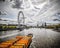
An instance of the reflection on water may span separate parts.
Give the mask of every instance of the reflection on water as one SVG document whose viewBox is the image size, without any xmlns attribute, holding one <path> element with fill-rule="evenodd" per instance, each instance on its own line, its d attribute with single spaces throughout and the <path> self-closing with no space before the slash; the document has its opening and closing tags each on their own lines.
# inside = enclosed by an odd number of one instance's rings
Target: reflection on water
<svg viewBox="0 0 60 48">
<path fill-rule="evenodd" d="M 59 47 L 60 43 L 60 33 L 58 32 L 56 32 L 51 29 L 42 29 L 37 28 L 33 28 L 26 30 L 26 29 L 22 31 L 14 30 L 16 31 L 11 31 L 7 32 L 9 31 L 5 32 L 3 32 L 1 33 L 0 31 L 0 36 L 10 34 L 10 35 L 13 34 L 15 34 L 11 36 L 12 38 L 12 36 L 21 35 L 28 35 L 30 33 L 34 34 L 33 35 L 32 42 L 29 48 L 59 48 L 60 46 Z M 6 37 L 7 37 L 7 36 L 6 35 Z M 9 37 L 8 36 L 8 38 L 9 38 Z"/>
<path fill-rule="evenodd" d="M 30 48 L 59 48 L 60 46 L 59 47 L 60 43 L 60 33 L 58 32 L 56 32 L 50 29 L 41 29 L 31 28 L 33 29 L 25 30 L 21 33 L 25 33 L 23 34 L 26 35 L 30 33 L 34 34 L 33 35 L 32 42 L 30 46 Z"/>
</svg>

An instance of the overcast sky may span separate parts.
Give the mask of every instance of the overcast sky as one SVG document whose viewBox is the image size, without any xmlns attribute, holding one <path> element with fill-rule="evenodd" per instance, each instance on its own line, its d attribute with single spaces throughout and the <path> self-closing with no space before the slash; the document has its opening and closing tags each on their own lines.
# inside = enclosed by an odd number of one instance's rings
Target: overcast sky
<svg viewBox="0 0 60 48">
<path fill-rule="evenodd" d="M 14 0 L 10 2 L 10 0 L 6 0 L 5 2 L 0 1 L 0 11 L 4 14 L 5 12 L 6 15 L 0 15 L 0 18 L 6 19 L 10 20 L 8 19 L 12 20 L 17 21 L 18 12 L 21 10 L 23 11 L 25 18 L 25 24 L 36 25 L 37 23 L 38 22 L 40 23 L 38 24 L 46 22 L 49 23 L 56 23 L 60 21 L 54 21 L 52 20 L 57 18 L 57 20 L 59 16 L 60 17 L 60 16 L 54 14 L 60 13 L 60 0 Z M 60 18 L 59 18 L 59 19 L 60 19 Z"/>
</svg>

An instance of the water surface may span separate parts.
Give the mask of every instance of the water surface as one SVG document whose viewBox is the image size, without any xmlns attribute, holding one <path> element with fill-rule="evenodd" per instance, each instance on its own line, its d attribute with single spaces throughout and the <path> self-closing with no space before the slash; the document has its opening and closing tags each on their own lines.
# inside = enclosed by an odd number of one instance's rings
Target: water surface
<svg viewBox="0 0 60 48">
<path fill-rule="evenodd" d="M 7 40 L 11 38 L 16 37 L 18 35 L 23 35 L 21 36 L 25 35 L 29 35 L 27 34 L 31 33 L 33 34 L 32 42 L 29 48 L 60 48 L 60 32 L 53 31 L 52 29 L 48 29 L 40 28 L 42 29 L 38 28 L 32 28 L 30 29 L 25 29 L 22 31 L 15 30 L 11 31 L 6 31 L 0 32 L 0 39 L 3 40 L 3 39 Z"/>
</svg>

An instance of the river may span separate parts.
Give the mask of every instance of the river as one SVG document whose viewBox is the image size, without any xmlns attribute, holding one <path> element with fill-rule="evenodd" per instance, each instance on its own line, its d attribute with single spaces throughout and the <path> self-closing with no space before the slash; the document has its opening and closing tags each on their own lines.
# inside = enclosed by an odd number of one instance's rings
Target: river
<svg viewBox="0 0 60 48">
<path fill-rule="evenodd" d="M 29 35 L 27 34 L 32 33 L 33 35 L 32 41 L 29 48 L 60 48 L 60 32 L 53 31 L 52 29 L 39 28 L 32 28 L 28 29 L 24 29 L 23 31 L 15 30 L 11 31 L 13 30 L 9 31 L 3 31 L 1 32 L 0 30 L 0 42 L 2 42 L 2 41 L 10 39 L 16 37 L 18 35 L 23 35 L 21 36 L 25 35 Z"/>
</svg>

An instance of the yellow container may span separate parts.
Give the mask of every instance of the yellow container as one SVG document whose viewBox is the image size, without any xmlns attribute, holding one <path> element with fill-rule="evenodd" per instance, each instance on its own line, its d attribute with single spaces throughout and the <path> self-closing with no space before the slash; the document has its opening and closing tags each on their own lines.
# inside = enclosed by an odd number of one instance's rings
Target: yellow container
<svg viewBox="0 0 60 48">
<path fill-rule="evenodd" d="M 10 45 L 10 46 L 14 43 L 8 42 L 4 42 L 0 44 L 6 45 Z"/>
<path fill-rule="evenodd" d="M 22 39 L 24 37 L 22 36 L 16 36 L 17 39 Z"/>
<path fill-rule="evenodd" d="M 7 48 L 11 45 L 8 44 L 0 44 L 0 48 Z"/>
<path fill-rule="evenodd" d="M 16 45 L 20 45 L 20 47 L 23 43 L 26 48 L 27 48 L 30 43 L 32 39 L 31 37 L 25 36 L 20 40 L 16 42 L 18 43 L 13 44 Z"/>
<path fill-rule="evenodd" d="M 3 45 L 10 45 L 10 46 L 14 44 L 17 40 L 18 39 L 13 39 L 0 43 Z"/>
<path fill-rule="evenodd" d="M 15 45 L 14 45 L 9 48 L 25 48 L 23 46 Z"/>
</svg>

